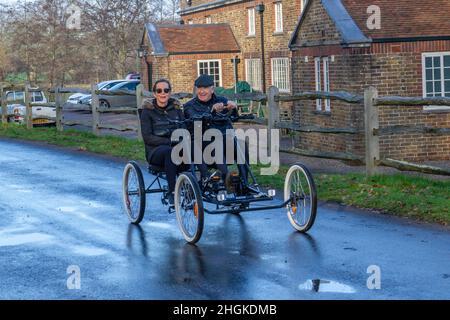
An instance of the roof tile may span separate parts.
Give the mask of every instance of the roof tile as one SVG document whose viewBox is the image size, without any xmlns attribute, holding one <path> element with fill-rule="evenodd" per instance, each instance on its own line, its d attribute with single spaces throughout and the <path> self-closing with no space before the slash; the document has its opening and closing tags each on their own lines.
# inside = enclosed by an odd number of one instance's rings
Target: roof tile
<svg viewBox="0 0 450 320">
<path fill-rule="evenodd" d="M 158 30 L 165 49 L 170 54 L 182 53 L 223 52 L 239 52 L 240 50 L 235 38 L 229 25 L 225 24 L 205 24 L 203 25 L 164 25 L 156 27 Z"/>
</svg>

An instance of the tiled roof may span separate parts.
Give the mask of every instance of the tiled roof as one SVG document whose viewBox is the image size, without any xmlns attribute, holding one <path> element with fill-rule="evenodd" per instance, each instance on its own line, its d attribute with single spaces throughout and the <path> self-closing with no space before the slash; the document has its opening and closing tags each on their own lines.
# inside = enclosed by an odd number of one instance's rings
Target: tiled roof
<svg viewBox="0 0 450 320">
<path fill-rule="evenodd" d="M 434 36 L 450 36 L 450 0 L 431 0 L 423 1 L 401 0 L 341 0 L 346 9 L 364 34 L 372 39 L 387 38 L 433 37 Z M 370 30 L 367 26 L 367 21 L 370 15 L 366 11 L 371 4 L 380 7 L 381 15 L 381 29 L 377 30 Z"/>
<path fill-rule="evenodd" d="M 156 54 L 183 54 L 214 53 L 239 52 L 240 49 L 229 25 L 227 24 L 212 24 L 190 25 L 166 25 L 156 26 L 152 24 L 147 24 L 147 30 L 150 41 Z M 154 49 L 161 48 L 158 50 Z"/>
<path fill-rule="evenodd" d="M 407 40 L 413 38 L 445 37 L 445 39 L 450 39 L 450 0 L 428 0 L 423 2 L 408 0 L 310 0 L 304 12 L 301 17 L 293 34 L 289 45 L 292 49 L 295 45 L 295 42 L 306 16 L 313 1 L 320 1 L 327 12 L 335 24 L 341 35 L 343 45 L 360 45 L 369 44 L 373 41 L 381 40 L 388 40 L 397 41 L 400 39 Z M 368 8 L 374 5 L 380 7 L 381 29 L 370 29 L 367 22 L 373 13 L 368 12 Z"/>
</svg>

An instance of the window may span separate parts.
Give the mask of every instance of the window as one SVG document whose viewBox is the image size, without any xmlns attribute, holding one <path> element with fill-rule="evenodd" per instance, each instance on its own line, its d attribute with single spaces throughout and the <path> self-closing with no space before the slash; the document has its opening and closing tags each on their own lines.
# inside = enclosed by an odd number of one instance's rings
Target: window
<svg viewBox="0 0 450 320">
<path fill-rule="evenodd" d="M 283 20 L 282 7 L 282 3 L 280 2 L 276 3 L 275 4 L 275 33 L 282 33 L 283 31 Z"/>
<path fill-rule="evenodd" d="M 136 91 L 136 88 L 139 83 L 137 82 L 130 82 L 125 84 L 119 89 L 124 90 Z"/>
<path fill-rule="evenodd" d="M 190 19 L 186 22 L 190 25 L 194 24 L 193 23 L 193 20 L 191 19 Z"/>
<path fill-rule="evenodd" d="M 330 84 L 329 71 L 330 73 L 329 66 L 330 66 L 328 57 L 319 58 L 321 57 L 315 57 L 315 73 L 316 91 L 330 92 Z M 317 111 L 331 112 L 331 103 L 330 99 L 325 99 L 325 111 L 323 108 L 322 99 L 316 99 L 316 107 Z"/>
<path fill-rule="evenodd" d="M 246 59 L 245 61 L 246 81 L 250 84 L 253 89 L 258 90 L 262 90 L 261 81 L 261 60 L 259 59 Z"/>
<path fill-rule="evenodd" d="M 324 86 L 324 90 L 322 91 L 329 92 L 330 92 L 330 88 L 329 71 L 329 59 L 330 58 L 327 57 L 323 58 L 323 68 Z M 327 112 L 331 112 L 331 104 L 330 99 L 325 99 L 325 111 Z"/>
<path fill-rule="evenodd" d="M 213 77 L 214 79 L 214 84 L 217 88 L 218 87 L 222 86 L 221 68 L 221 64 L 220 60 L 205 60 L 201 61 L 198 61 L 198 75 L 207 74 Z"/>
<path fill-rule="evenodd" d="M 321 81 L 321 60 L 318 56 L 318 58 L 315 58 L 315 75 L 316 91 L 321 91 L 321 86 L 322 88 Z M 318 111 L 322 111 L 322 99 L 317 99 L 316 102 L 316 110 Z"/>
<path fill-rule="evenodd" d="M 206 24 L 211 24 L 212 22 L 211 16 L 207 16 L 206 18 L 205 16 L 205 20 Z"/>
<path fill-rule="evenodd" d="M 272 85 L 279 88 L 280 92 L 289 92 L 290 90 L 289 64 L 289 58 L 271 58 L 272 72 Z"/>
<path fill-rule="evenodd" d="M 308 0 L 301 0 L 300 3 L 301 8 L 300 9 L 300 13 L 304 13 L 303 12 L 307 4 Z"/>
<path fill-rule="evenodd" d="M 450 52 L 446 53 L 437 53 L 423 54 L 423 97 L 450 97 Z M 425 106 L 423 110 L 450 110 L 450 106 Z"/>
<path fill-rule="evenodd" d="M 42 93 L 43 92 L 33 92 L 32 95 L 32 102 L 43 102 L 44 100 Z"/>
<path fill-rule="evenodd" d="M 255 8 L 251 8 L 249 9 L 248 10 L 248 35 L 250 36 L 254 36 L 255 34 L 256 27 L 255 26 Z"/>
</svg>

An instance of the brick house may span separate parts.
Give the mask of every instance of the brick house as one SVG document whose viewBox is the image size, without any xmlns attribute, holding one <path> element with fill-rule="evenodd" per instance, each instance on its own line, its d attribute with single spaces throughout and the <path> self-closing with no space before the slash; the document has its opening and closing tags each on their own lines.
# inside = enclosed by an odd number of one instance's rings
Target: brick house
<svg viewBox="0 0 450 320">
<path fill-rule="evenodd" d="M 293 92 L 306 91 L 346 91 L 363 94 L 364 88 L 371 86 L 377 87 L 380 96 L 392 95 L 405 96 L 450 96 L 450 20 L 448 16 L 450 9 L 450 0 L 431 0 L 423 3 L 404 0 L 310 0 L 303 11 L 289 45 L 292 55 Z M 380 152 L 382 157 L 415 161 L 438 160 L 450 160 L 450 135 L 409 134 L 384 135 L 380 136 Z M 360 129 L 364 128 L 363 106 L 325 100 L 297 102 L 294 109 L 294 118 L 302 124 L 326 127 L 354 127 Z M 380 107 L 380 126 L 409 125 L 421 125 L 450 128 L 450 107 L 398 107 Z M 315 133 L 301 133 L 296 138 L 297 147 L 308 150 L 319 150 L 333 152 L 355 153 L 364 157 L 364 135 L 326 135 Z"/>
<path fill-rule="evenodd" d="M 261 0 L 257 1 L 239 0 L 182 0 L 179 13 L 184 24 L 175 27 L 147 25 L 143 42 L 160 37 L 160 41 L 166 46 L 172 46 L 172 49 L 161 50 L 162 54 L 156 53 L 147 56 L 148 64 L 144 63 L 144 83 L 148 83 L 148 66 L 151 65 L 153 80 L 160 76 L 165 76 L 173 80 L 177 91 L 192 90 L 192 84 L 195 78 L 200 72 L 200 64 L 209 66 L 220 63 L 220 74 L 215 76 L 219 78 L 218 84 L 225 87 L 232 87 L 236 80 L 247 80 L 255 90 L 263 90 L 264 86 L 276 85 L 283 92 L 291 92 L 290 60 L 291 54 L 288 44 L 306 0 Z M 174 39 L 166 33 L 176 30 L 180 30 L 175 42 L 184 41 L 182 46 L 178 45 L 172 45 Z M 261 14 L 263 18 L 264 42 L 261 46 Z M 234 47 L 230 42 L 227 46 L 222 42 L 230 40 L 232 35 L 237 43 Z M 263 69 L 260 58 L 264 49 L 264 60 L 265 77 L 262 77 Z M 170 71 L 161 65 L 167 64 L 166 60 L 171 61 Z M 203 71 L 210 73 L 214 68 L 203 68 Z M 231 36 L 225 29 L 228 25 L 231 31 Z M 143 44 L 152 47 L 152 43 L 141 43 Z M 209 51 L 201 47 L 208 46 Z M 196 50 L 192 47 L 199 45 Z"/>
<path fill-rule="evenodd" d="M 217 86 L 232 86 L 234 82 L 233 76 L 234 68 L 232 60 L 240 51 L 239 47 L 229 26 L 225 24 L 205 25 L 162 25 L 146 24 L 140 47 L 145 49 L 145 54 L 142 55 L 142 82 L 148 91 L 152 83 L 160 78 L 168 78 L 172 83 L 175 92 L 192 92 L 194 80 L 201 73 L 207 73 L 213 75 Z M 220 38 L 220 42 L 212 41 Z"/>
</svg>

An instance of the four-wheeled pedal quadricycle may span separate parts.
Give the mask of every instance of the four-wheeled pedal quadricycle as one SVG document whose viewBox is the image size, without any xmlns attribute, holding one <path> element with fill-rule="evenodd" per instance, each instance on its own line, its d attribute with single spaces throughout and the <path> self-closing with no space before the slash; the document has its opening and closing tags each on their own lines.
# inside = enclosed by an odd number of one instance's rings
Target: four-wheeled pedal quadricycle
<svg viewBox="0 0 450 320">
<path fill-rule="evenodd" d="M 231 188 L 218 178 L 217 171 L 214 171 L 206 181 L 199 178 L 194 165 L 190 165 L 188 170 L 178 174 L 174 194 L 174 207 L 179 227 L 186 241 L 192 244 L 198 242 L 202 235 L 204 225 L 205 213 L 212 214 L 238 214 L 242 212 L 257 211 L 286 208 L 288 218 L 293 227 L 300 232 L 306 233 L 313 225 L 315 220 L 317 207 L 317 198 L 316 189 L 312 175 L 304 165 L 299 163 L 290 167 L 285 178 L 283 199 L 277 199 L 276 190 L 272 189 L 264 191 L 258 184 L 247 161 L 245 167 L 251 178 L 251 182 L 236 173 L 231 175 L 231 181 L 226 182 L 232 184 Z M 149 172 L 152 176 L 152 182 L 146 187 L 143 174 L 137 162 L 131 161 L 126 164 L 123 175 L 123 199 L 126 212 L 131 223 L 138 224 L 142 221 L 146 208 L 146 194 L 160 193 L 163 206 L 169 206 L 168 191 L 164 169 L 153 165 L 149 166 Z"/>
</svg>

